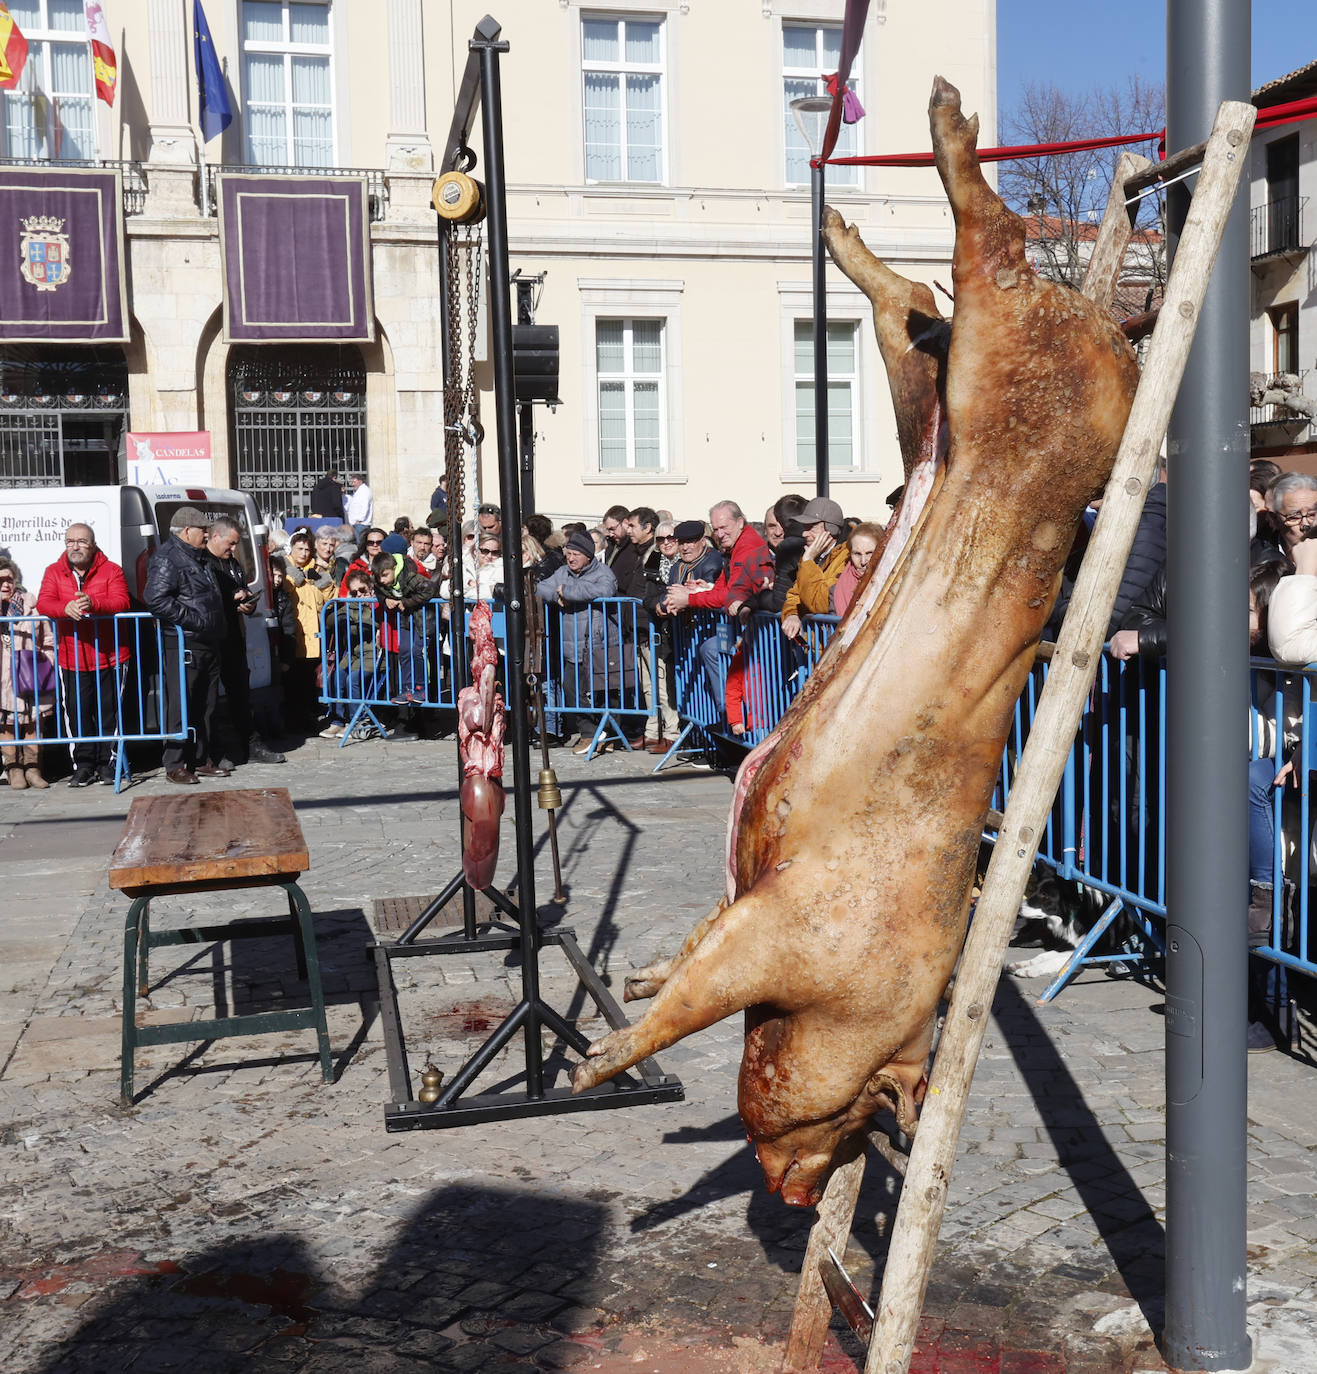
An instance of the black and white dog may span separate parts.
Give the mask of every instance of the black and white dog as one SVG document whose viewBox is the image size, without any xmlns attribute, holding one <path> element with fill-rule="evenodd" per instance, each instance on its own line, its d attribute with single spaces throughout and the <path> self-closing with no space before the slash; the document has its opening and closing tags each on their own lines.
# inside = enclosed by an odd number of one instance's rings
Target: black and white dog
<svg viewBox="0 0 1317 1374">
<path fill-rule="evenodd" d="M 1008 955 L 1004 963 L 1004 970 L 1019 978 L 1050 977 L 1058 973 L 1095 925 L 1112 899 L 1102 893 L 1074 881 L 1060 878 L 1048 869 L 1031 894 L 1024 897 L 1011 941 L 1011 949 L 1041 947 L 1042 952 L 1030 957 L 1013 959 Z M 1098 942 L 1094 952 L 1114 952 L 1131 933 L 1127 917 L 1122 912 Z"/>
</svg>

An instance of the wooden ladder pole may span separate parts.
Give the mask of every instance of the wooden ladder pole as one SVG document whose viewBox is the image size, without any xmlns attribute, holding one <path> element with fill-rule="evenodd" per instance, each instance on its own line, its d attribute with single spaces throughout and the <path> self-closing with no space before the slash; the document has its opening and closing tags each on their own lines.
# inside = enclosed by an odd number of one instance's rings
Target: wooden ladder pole
<svg viewBox="0 0 1317 1374">
<path fill-rule="evenodd" d="M 865 1167 L 865 1155 L 862 1147 L 852 1159 L 834 1169 L 828 1180 L 823 1197 L 817 1208 L 817 1218 L 811 1230 L 802 1266 L 799 1288 L 781 1374 L 805 1374 L 818 1368 L 832 1314 L 832 1305 L 824 1287 L 820 1266 L 829 1246 L 842 1256 L 850 1233 Z"/>
<path fill-rule="evenodd" d="M 1146 363 L 1090 545 L 1080 570 L 1035 719 L 1016 776 L 962 959 L 898 1207 L 864 1374 L 907 1374 L 968 1095 L 1003 958 L 1038 847 L 1042 825 L 1058 788 L 1102 649 L 1107 622 L 1188 357 L 1223 230 L 1244 167 L 1255 116 L 1252 105 L 1225 101 L 1219 109 L 1177 252 Z"/>
<path fill-rule="evenodd" d="M 1154 165 L 1148 159 L 1126 151 L 1118 160 L 1109 197 L 1080 290 L 1085 297 L 1106 309 L 1110 307 L 1123 265 L 1139 204 L 1127 205 L 1125 185 L 1130 178 Z"/>
</svg>

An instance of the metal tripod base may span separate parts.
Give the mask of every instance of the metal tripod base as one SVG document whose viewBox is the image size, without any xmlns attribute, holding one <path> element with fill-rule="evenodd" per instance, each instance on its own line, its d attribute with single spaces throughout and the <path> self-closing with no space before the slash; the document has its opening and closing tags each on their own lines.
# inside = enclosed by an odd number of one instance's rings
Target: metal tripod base
<svg viewBox="0 0 1317 1374">
<path fill-rule="evenodd" d="M 368 945 L 375 960 L 392 1101 L 385 1108 L 385 1127 L 390 1132 L 463 1126 L 485 1121 L 596 1110 L 684 1100 L 684 1087 L 678 1078 L 665 1073 L 654 1059 L 641 1060 L 629 1073 L 575 1095 L 569 1088 L 531 1084 L 542 1072 L 541 1027 L 546 1027 L 583 1057 L 590 1041 L 539 996 L 522 1000 L 453 1076 L 436 1102 L 424 1104 L 412 1097 L 413 1088 L 392 965 L 394 958 L 519 949 L 522 934 L 500 923 L 484 925 L 484 934 L 468 925 L 422 942 L 415 937 L 464 884 L 460 872 L 396 942 L 378 940 Z M 616 1030 L 629 1024 L 623 1011 L 579 947 L 572 929 L 538 932 L 535 950 L 557 944 L 610 1028 Z M 527 1044 L 528 1069 L 523 1087 L 465 1097 L 464 1093 L 518 1033 L 536 1040 Z M 499 910 L 515 918 L 519 914 L 512 900 L 492 886 L 483 891 Z"/>
</svg>

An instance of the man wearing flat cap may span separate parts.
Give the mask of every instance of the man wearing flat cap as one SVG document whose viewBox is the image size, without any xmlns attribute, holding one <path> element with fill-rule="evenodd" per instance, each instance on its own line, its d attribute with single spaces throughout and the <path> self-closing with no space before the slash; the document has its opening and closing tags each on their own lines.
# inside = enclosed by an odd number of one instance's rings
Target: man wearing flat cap
<svg viewBox="0 0 1317 1374">
<path fill-rule="evenodd" d="M 144 605 L 163 625 L 167 733 L 175 736 L 181 730 L 183 702 L 177 690 L 181 670 L 185 681 L 189 735 L 185 738 L 165 741 L 164 768 L 168 781 L 178 784 L 196 784 L 202 776 L 224 776 L 229 772 L 210 763 L 206 724 L 213 716 L 218 693 L 221 654 L 226 630 L 224 599 L 208 564 L 205 548 L 209 522 L 200 509 L 184 505 L 175 512 L 170 522 L 171 535 L 149 559 L 143 593 Z M 182 664 L 178 640 L 175 627 L 182 631 Z"/>
<path fill-rule="evenodd" d="M 829 593 L 845 568 L 849 557 L 849 547 L 844 538 L 844 516 L 839 503 L 825 497 L 815 497 L 807 503 L 798 518 L 803 530 L 805 546 L 794 583 L 785 596 L 781 618 L 783 632 L 789 640 L 800 638 L 803 615 L 829 613 Z"/>
</svg>

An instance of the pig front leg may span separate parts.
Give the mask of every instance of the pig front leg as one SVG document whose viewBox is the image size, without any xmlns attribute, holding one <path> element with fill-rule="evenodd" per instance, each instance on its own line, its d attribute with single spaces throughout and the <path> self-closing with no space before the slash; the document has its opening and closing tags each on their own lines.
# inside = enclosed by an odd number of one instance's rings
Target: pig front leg
<svg viewBox="0 0 1317 1374">
<path fill-rule="evenodd" d="M 653 997 L 677 968 L 706 936 L 726 909 L 726 901 L 720 900 L 716 908 L 693 928 L 676 955 L 637 970 L 626 977 L 624 985 L 624 1001 L 642 1000 Z"/>
<path fill-rule="evenodd" d="M 762 1001 L 780 1001 L 789 984 L 792 969 L 802 965 L 789 948 L 788 919 L 780 904 L 756 890 L 746 894 L 727 909 L 704 920 L 705 932 L 687 955 L 673 959 L 674 968 L 639 1021 L 602 1037 L 589 1047 L 587 1060 L 575 1068 L 572 1079 L 574 1093 L 592 1087 L 693 1033 Z"/>
</svg>

